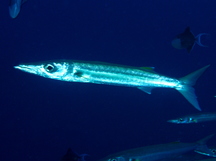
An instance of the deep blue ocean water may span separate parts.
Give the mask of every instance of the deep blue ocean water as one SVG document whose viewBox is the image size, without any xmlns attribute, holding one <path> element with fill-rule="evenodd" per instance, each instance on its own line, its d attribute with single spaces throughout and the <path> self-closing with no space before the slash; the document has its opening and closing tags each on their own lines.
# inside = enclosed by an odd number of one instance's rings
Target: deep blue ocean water
<svg viewBox="0 0 216 161">
<path fill-rule="evenodd" d="M 182 0 L 155 0 L 151 1 L 137 0 L 30 0 L 23 4 L 20 14 L 16 19 L 10 18 L 8 11 L 8 1 L 6 0 L 0 3 L 0 23 L 1 92 L 0 111 L 0 161 L 59 161 L 66 152 L 69 146 L 78 153 L 85 153 L 90 154 L 86 161 L 95 161 L 109 154 L 128 149 L 137 147 L 170 142 L 179 140 L 185 142 L 193 142 L 215 132 L 215 122 L 185 125 L 168 124 L 166 120 L 183 115 L 200 112 L 193 107 L 175 89 L 153 89 L 151 96 L 135 88 L 64 82 L 48 79 L 22 72 L 12 67 L 22 63 L 56 59 L 68 59 L 106 62 L 134 66 L 152 66 L 159 73 L 178 78 L 196 70 L 210 63 L 210 68 L 200 77 L 195 86 L 196 92 L 200 105 L 204 112 L 216 112 L 216 88 L 215 84 L 216 80 L 216 55 L 215 39 L 216 35 L 216 15 L 215 8 L 216 2 L 212 0 L 205 1 L 199 0 L 194 1 Z M 171 46 L 172 39 L 178 34 L 184 31 L 187 26 L 191 26 L 191 31 L 196 35 L 202 32 L 210 33 L 211 38 L 204 41 L 209 47 L 205 48 L 195 45 L 190 55 L 186 50 L 177 50 Z M 216 136 L 210 141 L 209 145 L 215 145 Z"/>
</svg>

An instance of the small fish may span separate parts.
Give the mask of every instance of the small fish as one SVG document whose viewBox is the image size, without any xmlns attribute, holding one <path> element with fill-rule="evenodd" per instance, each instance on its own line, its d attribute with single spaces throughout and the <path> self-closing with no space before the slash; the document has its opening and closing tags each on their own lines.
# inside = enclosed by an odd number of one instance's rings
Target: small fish
<svg viewBox="0 0 216 161">
<path fill-rule="evenodd" d="M 168 122 L 173 123 L 180 124 L 184 124 L 197 123 L 209 121 L 215 121 L 216 119 L 216 113 L 200 113 L 196 114 L 188 115 L 182 117 L 170 120 L 168 120 Z"/>
<path fill-rule="evenodd" d="M 18 15 L 20 11 L 21 7 L 22 4 L 28 0 L 9 0 L 9 13 L 11 17 L 12 18 L 16 18 Z"/>
<path fill-rule="evenodd" d="M 197 161 L 216 161 L 216 158 L 210 158 L 212 159 L 208 159 L 196 160 Z M 192 161 L 194 161 L 193 159 Z"/>
<path fill-rule="evenodd" d="M 199 46 L 206 47 L 208 46 L 203 45 L 201 42 L 201 36 L 206 35 L 210 35 L 207 33 L 201 33 L 196 36 L 196 37 L 191 33 L 190 28 L 191 27 L 187 27 L 183 33 L 179 34 L 173 39 L 171 43 L 174 48 L 179 49 L 187 49 L 187 52 L 190 53 L 193 48 L 193 47 L 195 44 L 195 43 L 199 45 Z"/>
<path fill-rule="evenodd" d="M 113 154 L 109 155 L 106 157 L 98 161 L 159 161 L 164 160 L 170 158 L 174 158 L 185 153 L 192 151 L 207 156 L 216 157 L 215 153 L 214 153 L 204 144 L 214 135 L 210 135 L 194 143 L 184 143 L 178 142 L 165 144 L 161 144 L 148 146 L 132 149 L 131 149 Z"/>
<path fill-rule="evenodd" d="M 152 68 L 146 67 L 134 67 L 126 66 L 97 62 L 74 61 L 72 60 L 57 60 L 53 61 L 49 61 L 34 63 L 22 64 L 14 67 L 17 69 L 44 77 L 58 80 L 62 81 L 75 82 L 90 83 L 110 85 L 131 87 L 135 87 L 151 95 L 151 90 L 156 87 L 173 88 L 179 91 L 196 109 L 201 110 L 195 95 L 194 88 L 191 86 L 195 85 L 196 81 L 199 77 L 209 66 L 208 65 L 198 70 L 179 79 L 168 77 L 155 73 Z"/>
<path fill-rule="evenodd" d="M 61 161 L 85 161 L 84 157 L 88 155 L 87 154 L 83 154 L 79 155 L 73 151 L 72 152 L 71 148 L 68 148 L 67 153 L 62 157 Z"/>
</svg>

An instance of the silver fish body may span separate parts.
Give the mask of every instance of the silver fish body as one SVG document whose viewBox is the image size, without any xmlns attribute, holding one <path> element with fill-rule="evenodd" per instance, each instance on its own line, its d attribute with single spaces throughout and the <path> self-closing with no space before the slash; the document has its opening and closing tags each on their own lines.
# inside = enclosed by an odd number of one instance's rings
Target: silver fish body
<svg viewBox="0 0 216 161">
<path fill-rule="evenodd" d="M 58 62 L 48 64 L 46 63 L 40 67 L 33 65 L 20 65 L 14 68 L 16 68 L 35 74 L 40 75 L 47 78 L 51 78 L 63 81 L 76 82 L 89 83 L 102 84 L 122 86 L 137 87 L 147 86 L 154 87 L 182 88 L 182 86 L 179 80 L 159 75 L 155 73 L 149 69 L 149 70 L 138 68 L 109 64 L 92 62 L 66 61 Z"/>
<path fill-rule="evenodd" d="M 180 92 L 196 109 L 201 110 L 197 101 L 196 96 L 192 87 L 195 83 L 198 78 L 209 66 L 209 65 L 202 68 L 180 79 L 173 78 L 164 76 L 154 72 L 152 68 L 146 67 L 141 68 L 111 64 L 98 62 L 73 61 L 67 60 L 58 60 L 54 61 L 50 61 L 35 63 L 27 64 L 23 64 L 14 67 L 26 72 L 31 73 L 48 78 L 64 81 L 90 83 L 112 85 L 134 87 L 136 87 L 149 94 L 151 94 L 151 90 L 156 87 L 174 88 Z"/>
<path fill-rule="evenodd" d="M 190 151 L 194 151 L 200 154 L 213 157 L 216 157 L 215 153 L 214 153 L 206 146 L 205 142 L 213 136 L 214 135 L 210 135 L 203 139 L 194 143 L 185 143 L 177 142 L 165 144 L 161 144 L 148 146 L 132 149 L 131 149 L 113 154 L 109 155 L 106 157 L 98 161 L 155 161 L 162 160 L 170 158 L 175 158 L 175 157 L 188 152 Z"/>
<path fill-rule="evenodd" d="M 185 116 L 170 120 L 167 121 L 169 122 L 179 124 L 184 124 L 197 123 L 209 121 L 216 121 L 216 113 L 200 113 L 196 114 L 188 115 Z"/>
</svg>

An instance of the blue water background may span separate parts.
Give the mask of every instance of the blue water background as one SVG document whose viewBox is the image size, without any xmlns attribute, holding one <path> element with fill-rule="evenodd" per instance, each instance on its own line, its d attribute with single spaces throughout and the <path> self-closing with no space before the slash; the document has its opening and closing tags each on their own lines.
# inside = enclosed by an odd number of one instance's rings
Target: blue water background
<svg viewBox="0 0 216 161">
<path fill-rule="evenodd" d="M 191 105 L 174 89 L 153 89 L 151 96 L 135 88 L 120 87 L 90 84 L 74 83 L 63 82 L 44 78 L 22 72 L 13 68 L 14 65 L 27 62 L 34 62 L 53 59 L 68 59 L 106 62 L 140 67 L 145 66 L 155 67 L 155 70 L 159 73 L 178 78 L 206 65 L 211 64 L 209 68 L 197 82 L 195 87 L 200 105 L 204 112 L 216 112 L 216 90 L 215 86 L 216 76 L 215 68 L 216 52 L 216 14 L 215 10 L 216 2 L 212 0 L 205 1 L 201 0 L 192 1 L 184 0 L 123 0 L 29 0 L 23 5 L 19 16 L 15 19 L 10 19 L 8 11 L 8 1 L 1 1 L 0 8 L 0 48 L 1 70 L 0 133 L 0 161 L 59 161 L 69 147 L 80 153 L 86 153 L 90 155 L 87 160 L 94 161 L 112 153 L 131 148 L 175 141 L 192 142 L 215 132 L 216 127 L 214 122 L 186 125 L 179 125 L 167 123 L 167 119 L 199 112 Z M 171 46 L 171 40 L 179 33 L 183 32 L 187 26 L 191 26 L 191 31 L 196 35 L 202 32 L 211 33 L 210 38 L 202 40 L 210 47 L 206 48 L 195 45 L 190 55 L 184 50 L 177 50 Z M 214 145 L 215 137 L 209 144 Z"/>
</svg>

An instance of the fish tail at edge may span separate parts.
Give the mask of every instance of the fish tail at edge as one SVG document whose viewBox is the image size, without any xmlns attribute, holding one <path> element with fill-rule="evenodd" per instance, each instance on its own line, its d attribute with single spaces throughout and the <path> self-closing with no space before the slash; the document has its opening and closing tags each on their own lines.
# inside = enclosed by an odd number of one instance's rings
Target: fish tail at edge
<svg viewBox="0 0 216 161">
<path fill-rule="evenodd" d="M 195 108 L 200 111 L 201 111 L 201 109 L 197 100 L 197 96 L 196 96 L 194 88 L 191 86 L 195 85 L 195 84 L 197 80 L 210 65 L 208 65 L 204 67 L 195 71 L 196 72 L 193 72 L 179 79 L 182 83 L 183 84 L 183 88 L 177 89 Z"/>
<path fill-rule="evenodd" d="M 201 33 L 199 34 L 194 38 L 196 38 L 196 42 L 199 46 L 204 47 L 209 47 L 207 46 L 202 44 L 201 41 L 201 36 L 206 35 L 207 36 L 211 34 L 205 33 Z"/>
<path fill-rule="evenodd" d="M 211 149 L 210 150 L 206 144 L 207 141 L 212 138 L 215 134 L 212 134 L 198 141 L 197 142 L 198 146 L 197 147 L 194 151 L 197 153 L 208 156 L 215 157 L 216 157 L 216 155 Z"/>
</svg>

